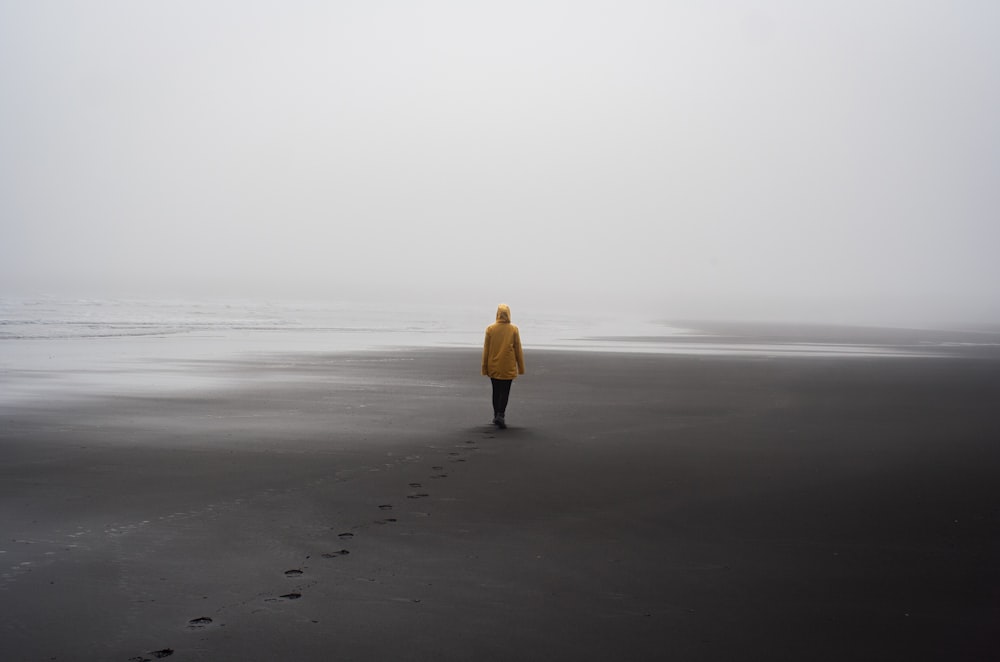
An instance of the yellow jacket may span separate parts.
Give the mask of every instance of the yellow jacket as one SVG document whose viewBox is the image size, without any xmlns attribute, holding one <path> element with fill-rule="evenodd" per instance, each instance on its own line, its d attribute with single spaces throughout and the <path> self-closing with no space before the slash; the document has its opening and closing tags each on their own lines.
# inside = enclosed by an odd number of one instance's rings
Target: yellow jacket
<svg viewBox="0 0 1000 662">
<path fill-rule="evenodd" d="M 495 379 L 513 380 L 520 374 L 524 374 L 524 360 L 518 327 L 510 322 L 510 308 L 505 304 L 499 304 L 495 323 L 486 328 L 482 360 L 482 374 Z"/>
</svg>

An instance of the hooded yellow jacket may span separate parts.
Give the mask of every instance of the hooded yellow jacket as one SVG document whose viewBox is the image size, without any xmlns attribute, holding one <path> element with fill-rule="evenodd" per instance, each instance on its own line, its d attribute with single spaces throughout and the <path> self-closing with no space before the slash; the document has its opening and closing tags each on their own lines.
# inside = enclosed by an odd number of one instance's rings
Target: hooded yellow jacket
<svg viewBox="0 0 1000 662">
<path fill-rule="evenodd" d="M 520 374 L 524 374 L 524 360 L 518 327 L 510 322 L 510 308 L 505 304 L 500 304 L 497 311 L 496 322 L 486 329 L 482 360 L 482 374 L 495 379 L 513 380 Z"/>
</svg>

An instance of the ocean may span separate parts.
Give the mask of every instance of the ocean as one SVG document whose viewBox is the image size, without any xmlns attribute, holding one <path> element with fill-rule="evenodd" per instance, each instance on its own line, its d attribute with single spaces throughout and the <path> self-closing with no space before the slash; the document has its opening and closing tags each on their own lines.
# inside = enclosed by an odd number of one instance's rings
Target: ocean
<svg viewBox="0 0 1000 662">
<path fill-rule="evenodd" d="M 84 397 L 207 387 L 231 379 L 221 367 L 227 362 L 334 352 L 381 351 L 408 348 L 480 348 L 483 330 L 493 319 L 493 306 L 471 307 L 321 302 L 189 301 L 35 298 L 0 298 L 0 406 L 23 406 L 40 397 Z M 1000 334 L 862 329 L 784 325 L 730 325 L 715 323 L 678 323 L 621 314 L 555 313 L 514 307 L 514 320 L 519 326 L 527 355 L 533 349 L 667 353 L 705 356 L 736 355 L 769 358 L 792 356 L 870 358 L 874 357 L 976 355 L 984 351 L 995 352 Z"/>
<path fill-rule="evenodd" d="M 208 301 L 35 298 L 0 298 L 0 405 L 23 405 L 35 398 L 53 396 L 87 396 L 206 387 L 227 379 L 219 367 L 230 361 L 332 352 L 379 351 L 407 348 L 480 347 L 484 328 L 494 320 L 495 308 L 465 309 L 459 307 L 322 302 Z M 531 347 L 570 347 L 587 344 L 579 339 L 587 335 L 663 332 L 665 327 L 612 316 L 541 315 L 526 310 L 523 321 L 515 319 Z"/>
</svg>

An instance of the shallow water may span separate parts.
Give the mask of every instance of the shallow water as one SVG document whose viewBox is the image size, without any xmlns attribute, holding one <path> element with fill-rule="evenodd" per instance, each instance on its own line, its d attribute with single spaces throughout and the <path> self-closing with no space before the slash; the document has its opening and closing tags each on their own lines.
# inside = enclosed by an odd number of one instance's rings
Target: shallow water
<svg viewBox="0 0 1000 662">
<path fill-rule="evenodd" d="M 14 404 L 54 394 L 81 396 L 168 389 L 188 389 L 226 383 L 233 379 L 229 371 L 217 369 L 221 363 L 248 357 L 379 350 L 419 347 L 446 347 L 476 349 L 481 346 L 483 329 L 492 321 L 492 311 L 444 307 L 295 302 L 215 302 L 35 299 L 0 299 L 0 404 Z M 526 344 L 536 347 L 569 347 L 580 344 L 572 338 L 585 334 L 671 332 L 665 326 L 617 317 L 595 318 L 537 314 L 526 310 L 523 322 L 518 320 Z"/>
<path fill-rule="evenodd" d="M 34 299 L 0 299 L 0 405 L 17 406 L 45 396 L 86 396 L 198 388 L 229 383 L 234 379 L 232 372 L 218 369 L 222 363 L 248 357 L 396 349 L 406 347 L 443 347 L 477 349 L 493 311 L 458 307 L 294 302 L 221 302 Z M 915 335 L 818 332 L 772 326 L 712 328 L 712 324 L 674 325 L 657 320 L 609 314 L 602 316 L 525 310 L 520 318 L 515 314 L 527 353 L 534 349 L 771 357 L 847 357 L 942 356 L 995 350 L 996 335 L 946 334 L 938 331 Z"/>
</svg>

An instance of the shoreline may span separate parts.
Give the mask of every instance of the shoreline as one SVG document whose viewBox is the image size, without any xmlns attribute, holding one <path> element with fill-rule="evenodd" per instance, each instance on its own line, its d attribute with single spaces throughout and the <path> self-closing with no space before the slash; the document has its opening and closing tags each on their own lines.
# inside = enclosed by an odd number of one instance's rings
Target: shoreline
<svg viewBox="0 0 1000 662">
<path fill-rule="evenodd" d="M 1000 489 L 994 486 L 1000 428 L 992 411 L 1000 393 L 1000 363 L 956 359 L 773 359 L 527 351 L 527 375 L 514 382 L 507 431 L 489 427 L 488 381 L 478 375 L 478 351 L 421 349 L 413 351 L 275 357 L 231 363 L 235 381 L 211 390 L 73 402 L 50 401 L 0 414 L 0 521 L 10 537 L 0 545 L 4 602 L 0 655 L 6 659 L 149 659 L 168 648 L 176 660 L 312 659 L 663 659 L 887 659 L 979 659 L 992 653 L 1000 583 L 997 565 Z"/>
</svg>

